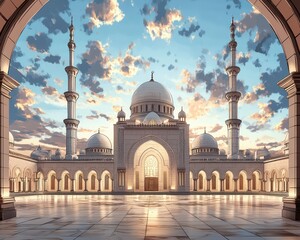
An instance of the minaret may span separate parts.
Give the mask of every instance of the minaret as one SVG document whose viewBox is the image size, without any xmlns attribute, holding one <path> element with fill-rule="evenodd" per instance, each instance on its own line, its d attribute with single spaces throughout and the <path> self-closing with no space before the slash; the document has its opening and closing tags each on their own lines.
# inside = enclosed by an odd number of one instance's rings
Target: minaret
<svg viewBox="0 0 300 240">
<path fill-rule="evenodd" d="M 230 26 L 231 36 L 231 41 L 229 42 L 229 46 L 231 50 L 231 62 L 226 69 L 229 79 L 229 91 L 224 95 L 229 103 L 229 119 L 225 122 L 227 126 L 228 140 L 228 153 L 227 157 L 230 159 L 239 159 L 239 132 L 241 121 L 238 117 L 238 103 L 240 96 L 241 98 L 241 93 L 237 89 L 237 76 L 241 69 L 236 65 L 236 51 L 237 43 L 235 40 L 235 25 L 232 17 L 232 22 Z"/>
<path fill-rule="evenodd" d="M 69 28 L 70 34 L 70 38 L 68 43 L 69 53 L 69 66 L 66 67 L 65 70 L 68 76 L 68 91 L 64 93 L 65 97 L 67 101 L 67 111 L 68 109 L 67 119 L 63 119 L 66 126 L 66 159 L 70 160 L 73 159 L 77 159 L 76 151 L 77 139 L 77 130 L 79 122 L 76 118 L 76 103 L 79 96 L 76 90 L 76 77 L 78 72 L 77 68 L 73 66 L 74 62 L 74 51 L 76 46 L 74 40 L 74 33 L 73 18 L 71 24 Z"/>
</svg>

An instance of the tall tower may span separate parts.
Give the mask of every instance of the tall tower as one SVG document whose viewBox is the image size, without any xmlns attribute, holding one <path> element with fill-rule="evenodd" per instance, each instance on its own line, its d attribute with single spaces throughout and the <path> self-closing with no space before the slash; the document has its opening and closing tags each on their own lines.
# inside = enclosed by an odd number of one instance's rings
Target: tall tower
<svg viewBox="0 0 300 240">
<path fill-rule="evenodd" d="M 67 117 L 64 121 L 66 128 L 66 159 L 70 160 L 73 159 L 77 159 L 76 151 L 77 139 L 77 130 L 79 122 L 76 118 L 76 103 L 79 96 L 76 90 L 76 77 L 78 72 L 77 68 L 73 66 L 74 62 L 74 52 L 76 45 L 74 41 L 74 33 L 73 18 L 71 24 L 69 28 L 70 34 L 70 38 L 68 43 L 69 53 L 69 66 L 66 67 L 65 70 L 68 76 L 68 91 L 64 93 L 65 97 L 67 101 L 67 110 L 68 112 Z"/>
<path fill-rule="evenodd" d="M 242 94 L 237 90 L 237 76 L 241 69 L 236 65 L 236 51 L 237 43 L 235 40 L 235 26 L 233 18 L 230 26 L 231 36 L 231 42 L 230 40 L 229 45 L 231 52 L 231 61 L 229 65 L 226 69 L 229 79 L 229 91 L 225 95 L 226 98 L 229 104 L 229 119 L 225 121 L 227 126 L 228 140 L 228 159 L 238 159 L 239 155 L 239 132 L 241 121 L 238 117 L 238 102 Z"/>
</svg>

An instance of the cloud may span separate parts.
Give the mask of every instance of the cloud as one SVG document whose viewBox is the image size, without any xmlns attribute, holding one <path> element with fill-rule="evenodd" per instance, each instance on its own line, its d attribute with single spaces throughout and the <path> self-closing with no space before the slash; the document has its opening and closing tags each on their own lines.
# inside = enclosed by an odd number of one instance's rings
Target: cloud
<svg viewBox="0 0 300 240">
<path fill-rule="evenodd" d="M 90 92 L 99 93 L 103 92 L 103 88 L 100 85 L 100 81 L 97 79 L 110 79 L 112 72 L 111 60 L 106 54 L 106 49 L 107 45 L 102 45 L 102 43 L 98 41 L 89 41 L 87 45 L 87 51 L 82 54 L 81 61 L 77 66 L 79 70 L 82 74 L 80 80 L 82 85 L 87 87 L 92 91 Z"/>
<path fill-rule="evenodd" d="M 233 5 L 234 3 L 235 8 L 241 9 L 241 4 L 240 0 L 232 0 Z"/>
<path fill-rule="evenodd" d="M 111 25 L 115 22 L 119 22 L 123 20 L 124 16 L 124 14 L 119 7 L 119 4 L 117 0 L 93 0 L 87 5 L 86 10 L 86 15 L 89 16 L 89 22 L 86 24 L 84 24 L 84 31 L 89 34 L 91 34 L 94 28 L 97 27 L 98 28 L 103 25 Z"/>
<path fill-rule="evenodd" d="M 279 122 L 274 128 L 275 130 L 280 131 L 284 130 L 288 130 L 289 123 L 289 119 L 287 118 L 285 118 Z"/>
<path fill-rule="evenodd" d="M 245 141 L 249 140 L 249 137 L 245 137 L 241 135 L 240 134 L 239 138 L 241 141 Z"/>
<path fill-rule="evenodd" d="M 52 0 L 47 3 L 47 7 L 45 7 L 39 10 L 37 14 L 33 17 L 29 24 L 31 24 L 37 20 L 42 18 L 42 24 L 48 29 L 48 33 L 58 34 L 59 32 L 66 33 L 68 30 L 69 24 L 60 16 L 65 13 L 70 14 L 69 1 L 67 0 Z"/>
<path fill-rule="evenodd" d="M 54 55 L 50 54 L 50 55 L 45 57 L 44 60 L 46 62 L 48 62 L 54 64 L 54 63 L 59 64 L 60 62 L 61 57 L 57 55 Z"/>
<path fill-rule="evenodd" d="M 266 129 L 271 125 L 267 124 L 252 124 L 248 126 L 247 125 L 247 129 L 251 131 L 252 132 L 256 132 L 260 130 Z"/>
<path fill-rule="evenodd" d="M 153 63 L 160 62 L 158 60 L 152 57 L 150 57 L 149 56 L 148 61 Z"/>
<path fill-rule="evenodd" d="M 49 144 L 55 146 L 59 146 L 59 148 L 61 148 L 65 149 L 66 145 L 66 138 L 65 134 L 64 134 L 60 132 L 51 132 L 50 136 L 47 137 L 43 139 L 40 139 L 41 144 L 42 143 Z"/>
<path fill-rule="evenodd" d="M 195 92 L 195 88 L 201 84 L 204 84 L 206 87 L 206 92 L 210 94 L 209 100 L 214 102 L 220 104 L 227 102 L 224 97 L 225 93 L 228 89 L 228 76 L 224 72 L 219 69 L 215 69 L 210 72 L 206 73 L 206 64 L 204 56 L 202 56 L 200 61 L 197 65 L 195 72 L 195 75 L 191 74 L 190 72 L 185 69 L 182 70 L 181 75 L 182 76 L 181 81 L 185 86 L 181 86 L 181 90 L 190 93 Z M 241 80 L 237 80 L 237 90 L 244 94 L 245 94 L 247 88 Z"/>
<path fill-rule="evenodd" d="M 62 85 L 64 81 L 62 79 L 56 78 L 55 77 L 54 81 L 58 86 L 62 86 Z"/>
<path fill-rule="evenodd" d="M 188 29 L 184 28 L 178 31 L 179 35 L 187 37 L 190 37 L 193 33 L 197 32 L 200 28 L 200 25 L 192 23 L 191 24 Z M 201 30 L 202 32 L 200 37 L 204 35 L 203 34 L 206 32 L 202 30 Z M 200 34 L 200 31 L 199 32 Z"/>
<path fill-rule="evenodd" d="M 174 69 L 176 67 L 172 64 L 171 63 L 168 67 L 169 72 L 170 71 Z"/>
<path fill-rule="evenodd" d="M 263 124 L 267 123 L 270 119 L 272 116 L 273 118 L 274 113 L 273 109 L 269 106 L 271 105 L 267 103 L 258 103 L 258 108 L 259 106 L 260 111 L 255 113 L 250 116 L 250 118 L 256 120 L 257 123 L 259 124 Z"/>
<path fill-rule="evenodd" d="M 288 102 L 286 97 L 287 95 L 286 91 L 282 88 L 280 87 L 276 84 L 273 84 L 284 78 L 288 73 L 287 65 L 285 57 L 283 53 L 281 53 L 277 55 L 277 59 L 278 65 L 274 70 L 269 69 L 261 74 L 260 79 L 264 85 L 265 87 L 265 91 L 261 92 L 259 92 L 259 94 L 265 96 L 269 96 L 273 93 L 278 93 L 282 96 L 279 101 L 282 101 L 282 106 L 286 107 L 288 106 Z"/>
<path fill-rule="evenodd" d="M 51 86 L 46 86 L 41 89 L 42 93 L 47 97 L 47 96 L 51 97 L 51 98 L 47 100 L 51 100 L 51 102 L 56 102 L 65 104 L 66 100 L 65 101 L 65 97 L 64 95 L 59 93 L 56 88 L 55 88 Z"/>
<path fill-rule="evenodd" d="M 237 34 L 238 36 L 243 34 L 247 32 L 249 33 L 250 37 L 252 37 L 247 43 L 249 51 L 253 50 L 253 51 L 267 55 L 271 45 L 277 42 L 277 38 L 273 30 L 268 23 L 261 14 L 256 11 L 252 11 L 252 12 L 247 14 L 245 13 L 244 12 L 242 20 L 236 23 L 237 29 Z M 253 31 L 255 34 L 254 38 L 252 36 Z"/>
<path fill-rule="evenodd" d="M 237 59 L 238 63 L 243 64 L 245 66 L 246 64 L 249 60 L 251 56 L 252 55 L 248 52 L 249 53 L 244 54 L 246 53 L 241 53 L 237 54 Z"/>
<path fill-rule="evenodd" d="M 257 143 L 256 146 L 259 147 L 267 147 L 268 149 L 269 150 L 273 148 L 281 147 L 282 146 L 282 142 L 278 142 L 276 141 L 274 142 L 265 142 Z"/>
<path fill-rule="evenodd" d="M 94 110 L 91 110 L 91 112 L 92 114 L 88 116 L 85 117 L 90 120 L 99 119 L 101 117 L 107 120 L 108 122 L 111 118 L 107 115 Z"/>
<path fill-rule="evenodd" d="M 117 59 L 117 60 L 119 71 L 120 74 L 126 77 L 131 77 L 137 74 L 138 70 L 141 69 L 145 69 L 149 67 L 150 65 L 150 63 L 142 58 L 141 56 L 136 56 L 132 55 L 132 50 L 134 46 L 135 45 L 131 43 L 128 48 L 126 52 L 124 57 L 120 56 Z"/>
<path fill-rule="evenodd" d="M 224 127 L 218 124 L 217 124 L 208 132 L 213 133 L 214 133 L 222 129 Z"/>
<path fill-rule="evenodd" d="M 171 39 L 173 31 L 176 27 L 173 22 L 180 21 L 183 19 L 182 15 L 180 11 L 176 9 L 166 9 L 166 6 L 168 1 L 166 0 L 159 1 L 157 0 L 152 0 L 151 3 L 152 7 L 151 8 L 155 14 L 155 17 L 153 21 L 148 21 L 144 18 L 144 25 L 152 40 L 154 40 L 158 38 L 169 41 Z M 143 11 L 142 9 L 141 13 L 145 15 L 149 15 L 152 11 Z M 150 9 L 150 7 L 144 5 L 143 9 L 145 10 L 145 8 Z"/>
<path fill-rule="evenodd" d="M 49 38 L 46 33 L 41 32 L 39 33 L 38 33 L 33 36 L 28 36 L 26 40 L 29 48 L 34 51 L 36 51 L 42 53 L 48 52 L 52 42 L 52 39 Z"/>
<path fill-rule="evenodd" d="M 253 63 L 254 66 L 258 68 L 262 67 L 262 66 L 259 59 L 256 59 Z"/>
</svg>

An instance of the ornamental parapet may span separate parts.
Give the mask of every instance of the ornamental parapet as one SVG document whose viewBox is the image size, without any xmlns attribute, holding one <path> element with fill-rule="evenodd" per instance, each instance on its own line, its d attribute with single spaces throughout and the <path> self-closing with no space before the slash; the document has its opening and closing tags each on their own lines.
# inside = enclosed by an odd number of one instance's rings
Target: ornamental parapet
<svg viewBox="0 0 300 240">
<path fill-rule="evenodd" d="M 77 75 L 79 70 L 77 70 L 79 69 L 73 66 L 68 66 L 64 68 L 66 69 L 65 70 L 68 74 L 71 73 L 76 76 Z"/>
<path fill-rule="evenodd" d="M 230 100 L 234 101 L 238 101 L 240 99 L 241 95 L 242 94 L 238 91 L 228 91 L 230 92 L 226 92 L 225 97 L 228 101 Z"/>
<path fill-rule="evenodd" d="M 76 100 L 75 101 L 79 98 L 79 94 L 76 92 L 71 91 L 67 91 L 65 92 L 64 93 L 65 97 L 67 101 L 72 101 Z"/>
<path fill-rule="evenodd" d="M 79 120 L 75 119 L 64 119 L 64 122 L 67 128 L 77 128 L 80 122 Z"/>
<path fill-rule="evenodd" d="M 226 72 L 230 75 L 236 75 L 240 72 L 240 68 L 237 66 L 230 66 L 226 68 Z"/>
<path fill-rule="evenodd" d="M 239 128 L 242 121 L 239 119 L 229 119 L 225 121 L 225 122 L 229 129 L 230 128 Z"/>
</svg>

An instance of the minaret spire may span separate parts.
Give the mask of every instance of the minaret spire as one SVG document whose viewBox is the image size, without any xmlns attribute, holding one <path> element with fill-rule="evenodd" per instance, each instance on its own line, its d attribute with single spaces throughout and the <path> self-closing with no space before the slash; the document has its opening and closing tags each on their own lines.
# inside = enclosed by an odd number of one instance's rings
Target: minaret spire
<svg viewBox="0 0 300 240">
<path fill-rule="evenodd" d="M 79 96 L 76 90 L 76 78 L 78 70 L 74 65 L 74 53 L 76 46 L 74 39 L 74 34 L 73 17 L 71 17 L 71 23 L 69 27 L 70 36 L 68 44 L 69 52 L 69 66 L 66 67 L 65 70 L 68 76 L 68 91 L 64 93 L 65 97 L 67 101 L 67 111 L 68 109 L 67 119 L 63 120 L 66 126 L 66 159 L 77 159 L 76 151 L 77 152 L 76 146 L 77 144 L 77 130 L 79 122 L 76 118 L 76 103 Z"/>
<path fill-rule="evenodd" d="M 228 132 L 228 159 L 239 159 L 239 132 L 241 121 L 238 117 L 238 103 L 240 96 L 241 98 L 241 93 L 237 89 L 237 76 L 241 69 L 236 65 L 236 51 L 237 43 L 235 40 L 235 30 L 236 28 L 233 16 L 230 27 L 230 32 L 231 42 L 230 40 L 229 45 L 231 52 L 231 58 L 230 65 L 226 69 L 228 75 L 229 81 L 229 91 L 224 95 L 229 103 L 229 119 L 225 121 L 227 126 Z"/>
</svg>

